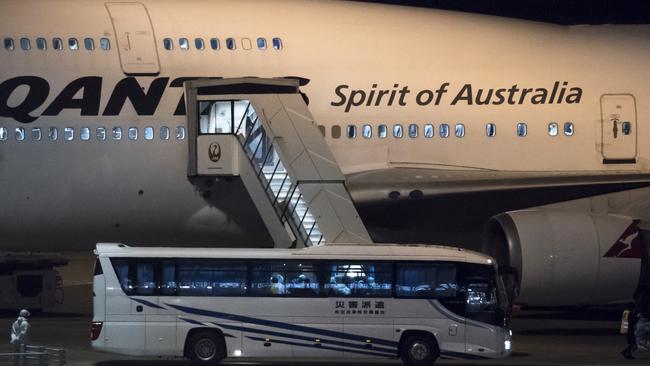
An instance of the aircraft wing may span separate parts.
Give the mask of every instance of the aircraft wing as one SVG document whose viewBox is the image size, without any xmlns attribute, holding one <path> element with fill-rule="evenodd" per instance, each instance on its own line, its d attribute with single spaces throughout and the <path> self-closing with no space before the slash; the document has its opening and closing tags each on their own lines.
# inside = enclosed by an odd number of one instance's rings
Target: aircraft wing
<svg viewBox="0 0 650 366">
<path fill-rule="evenodd" d="M 346 175 L 346 185 L 359 212 L 375 241 L 389 242 L 429 242 L 433 239 L 467 247 L 474 247 L 485 222 L 491 217 L 499 213 L 643 187 L 650 186 L 650 174 L 643 174 L 627 172 L 580 172 L 513 172 L 478 170 L 464 170 L 421 168 L 389 168 Z"/>
</svg>

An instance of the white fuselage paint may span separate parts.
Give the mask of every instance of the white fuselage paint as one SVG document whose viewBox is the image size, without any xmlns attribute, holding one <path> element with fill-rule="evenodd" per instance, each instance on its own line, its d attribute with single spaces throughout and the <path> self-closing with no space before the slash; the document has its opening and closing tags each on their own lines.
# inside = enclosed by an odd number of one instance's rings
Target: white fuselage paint
<svg viewBox="0 0 650 366">
<path fill-rule="evenodd" d="M 183 91 L 168 84 L 178 77 L 302 77 L 310 81 L 300 89 L 310 98 L 309 107 L 318 125 L 325 126 L 327 140 L 344 174 L 395 167 L 418 167 L 533 172 L 647 172 L 650 168 L 650 131 L 643 123 L 649 114 L 649 26 L 561 26 L 469 14 L 345 2 L 289 1 L 266 2 L 142 1 L 151 19 L 161 74 L 136 78 L 146 92 L 155 78 L 170 78 L 154 115 L 138 115 L 128 100 L 117 116 L 102 115 L 117 83 L 128 76 L 122 70 L 114 26 L 103 1 L 0 1 L 0 38 L 13 37 L 16 50 L 0 49 L 0 83 L 19 76 L 37 76 L 49 82 L 49 97 L 29 114 L 38 119 L 24 124 L 10 117 L 0 116 L 0 126 L 9 129 L 9 140 L 0 142 L 0 183 L 3 209 L 0 213 L 1 249 L 90 249 L 96 241 L 123 240 L 133 244 L 182 243 L 201 245 L 232 243 L 242 234 L 261 242 L 268 237 L 250 230 L 262 220 L 241 221 L 251 213 L 226 191 L 219 207 L 209 207 L 187 178 L 187 140 L 176 141 L 173 128 L 187 125 L 186 117 L 173 115 Z M 604 138 L 610 127 L 603 128 L 601 98 L 605 94 L 630 94 L 635 100 L 633 164 L 603 164 L 603 149 L 612 148 Z M 102 77 L 99 116 L 80 116 L 80 109 L 64 109 L 55 116 L 41 115 L 70 82 L 85 76 Z M 464 99 L 451 104 L 467 83 L 475 94 L 493 89 L 492 102 L 496 100 L 497 89 L 505 89 L 503 104 L 471 105 Z M 94 130 L 98 127 L 123 127 L 123 141 L 96 141 Z M 335 90 L 340 90 L 348 99 L 354 89 L 367 93 L 362 106 L 348 105 Z M 522 88 L 546 88 L 550 94 L 545 103 L 532 104 L 535 91 L 522 96 Z M 11 94 L 6 106 L 17 107 L 25 100 L 29 89 L 22 85 Z M 567 85 L 562 103 L 549 103 L 555 81 Z M 389 90 L 380 102 L 367 103 L 371 90 Z M 418 94 L 423 90 L 432 92 L 429 105 L 417 105 Z M 138 141 L 128 141 L 126 130 L 133 125 L 141 131 Z M 168 126 L 173 130 L 170 141 L 160 141 L 159 127 Z M 12 133 L 17 126 L 26 128 L 26 141 L 16 141 Z M 441 139 L 438 128 L 443 122 L 451 125 L 450 138 Z M 79 130 L 89 126 L 94 134 L 90 141 L 80 141 Z M 31 142 L 30 128 L 41 127 L 44 140 Z M 433 139 L 424 138 L 423 126 L 430 122 L 436 127 Z M 154 141 L 144 141 L 142 131 L 147 126 L 155 127 Z M 574 123 L 575 135 L 566 137 L 561 129 L 566 121 Z M 59 140 L 48 142 L 46 129 L 59 127 Z M 75 141 L 63 141 L 63 128 L 74 127 Z M 548 123 L 557 121 L 560 130 L 556 138 L 548 135 Z M 527 137 L 518 137 L 515 130 L 518 122 L 527 123 Z M 68 50 L 67 39 L 74 36 L 81 43 L 78 51 Z M 460 122 L 467 128 L 463 138 L 454 137 L 454 126 Z M 65 50 L 52 50 L 52 37 L 63 38 Z M 418 138 L 408 138 L 408 124 L 419 124 Z M 21 51 L 19 38 L 30 37 L 32 50 Z M 48 40 L 48 51 L 36 50 L 37 36 Z M 84 37 L 95 38 L 95 52 L 83 48 Z M 99 50 L 100 36 L 111 40 L 111 51 Z M 346 135 L 347 124 L 357 125 L 357 138 L 349 139 Z M 376 138 L 379 124 L 388 125 L 388 138 Z M 496 137 L 486 137 L 485 123 L 496 124 Z M 392 138 L 392 126 L 402 124 L 404 137 Z M 257 50 L 256 37 L 266 37 L 269 49 Z M 213 36 L 220 39 L 221 49 L 213 52 L 208 42 Z M 362 125 L 372 125 L 372 139 L 362 138 Z M 179 50 L 178 38 L 187 37 L 191 50 Z M 174 51 L 163 49 L 163 38 L 174 39 Z M 283 50 L 273 50 L 271 38 L 282 38 Z M 206 50 L 194 49 L 196 36 L 206 41 Z M 227 37 L 235 38 L 237 50 L 226 50 Z M 520 88 L 509 105 L 507 88 Z M 341 138 L 332 138 L 332 126 L 341 126 Z M 243 38 L 252 40 L 252 50 L 243 49 Z M 396 90 L 392 106 L 386 100 Z M 447 83 L 446 92 L 435 93 Z"/>
</svg>

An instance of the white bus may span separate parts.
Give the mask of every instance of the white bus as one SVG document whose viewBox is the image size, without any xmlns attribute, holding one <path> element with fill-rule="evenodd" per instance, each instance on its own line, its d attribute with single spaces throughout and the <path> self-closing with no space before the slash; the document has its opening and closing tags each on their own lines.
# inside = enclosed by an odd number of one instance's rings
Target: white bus
<svg viewBox="0 0 650 366">
<path fill-rule="evenodd" d="M 237 249 L 135 248 L 120 244 L 98 244 L 94 283 L 94 316 L 91 330 L 92 346 L 98 350 L 130 355 L 164 357 L 186 357 L 199 365 L 216 364 L 225 357 L 267 358 L 283 357 L 353 360 L 359 358 L 401 358 L 407 365 L 431 365 L 438 357 L 457 358 L 491 358 L 508 356 L 511 352 L 508 304 L 493 260 L 481 254 L 449 247 L 402 245 L 329 245 L 296 250 L 286 249 Z"/>
</svg>

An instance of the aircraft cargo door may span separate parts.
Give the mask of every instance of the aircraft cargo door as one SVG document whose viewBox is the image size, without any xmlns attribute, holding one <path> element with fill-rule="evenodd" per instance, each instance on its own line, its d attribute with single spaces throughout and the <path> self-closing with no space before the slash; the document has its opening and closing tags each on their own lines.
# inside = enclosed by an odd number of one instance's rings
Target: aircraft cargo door
<svg viewBox="0 0 650 366">
<path fill-rule="evenodd" d="M 122 70 L 127 75 L 156 75 L 160 73 L 160 67 L 154 34 L 148 12 L 144 5 L 140 3 L 128 3 L 105 3 L 109 13 L 114 27 Z"/>
<path fill-rule="evenodd" d="M 602 144 L 603 164 L 636 164 L 637 136 L 636 109 L 634 96 L 630 94 L 606 94 L 601 97 Z"/>
</svg>

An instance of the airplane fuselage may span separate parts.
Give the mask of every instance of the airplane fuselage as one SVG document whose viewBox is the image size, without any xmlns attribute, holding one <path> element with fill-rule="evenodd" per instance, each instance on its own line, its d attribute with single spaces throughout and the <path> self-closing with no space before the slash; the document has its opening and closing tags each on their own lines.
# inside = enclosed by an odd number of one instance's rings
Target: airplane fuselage
<svg viewBox="0 0 650 366">
<path fill-rule="evenodd" d="M 188 146 L 181 129 L 187 127 L 182 82 L 192 77 L 300 77 L 311 110 L 345 175 L 381 169 L 406 168 L 546 174 L 650 174 L 650 131 L 644 123 L 650 113 L 647 60 L 650 55 L 649 28 L 644 26 L 560 26 L 467 14 L 343 2 L 282 1 L 274 2 L 142 1 L 144 12 L 126 16 L 124 10 L 99 2 L 74 1 L 1 2 L 0 37 L 13 41 L 13 49 L 0 48 L 0 125 L 7 139 L 0 141 L 0 181 L 4 208 L 0 213 L 1 246 L 7 250 L 64 249 L 90 248 L 98 241 L 127 241 L 132 244 L 163 243 L 269 245 L 269 239 L 251 205 L 241 205 L 236 196 L 245 193 L 240 185 L 219 182 L 208 201 L 187 178 Z M 37 49 L 37 38 L 45 38 L 47 50 Z M 86 50 L 85 38 L 93 38 L 94 50 Z M 63 50 L 54 49 L 54 37 L 63 41 Z M 110 50 L 100 48 L 101 38 L 109 39 Z M 21 38 L 30 39 L 30 50 L 24 50 Z M 211 39 L 219 39 L 219 50 L 211 49 Z M 258 38 L 264 38 L 267 49 L 259 49 Z M 168 127 L 169 139 L 163 139 L 163 129 Z M 182 49 L 181 38 L 188 42 L 187 50 Z M 174 49 L 164 47 L 169 38 Z M 282 40 L 276 50 L 274 38 Z M 74 38 L 78 49 L 70 49 Z"/>
</svg>

